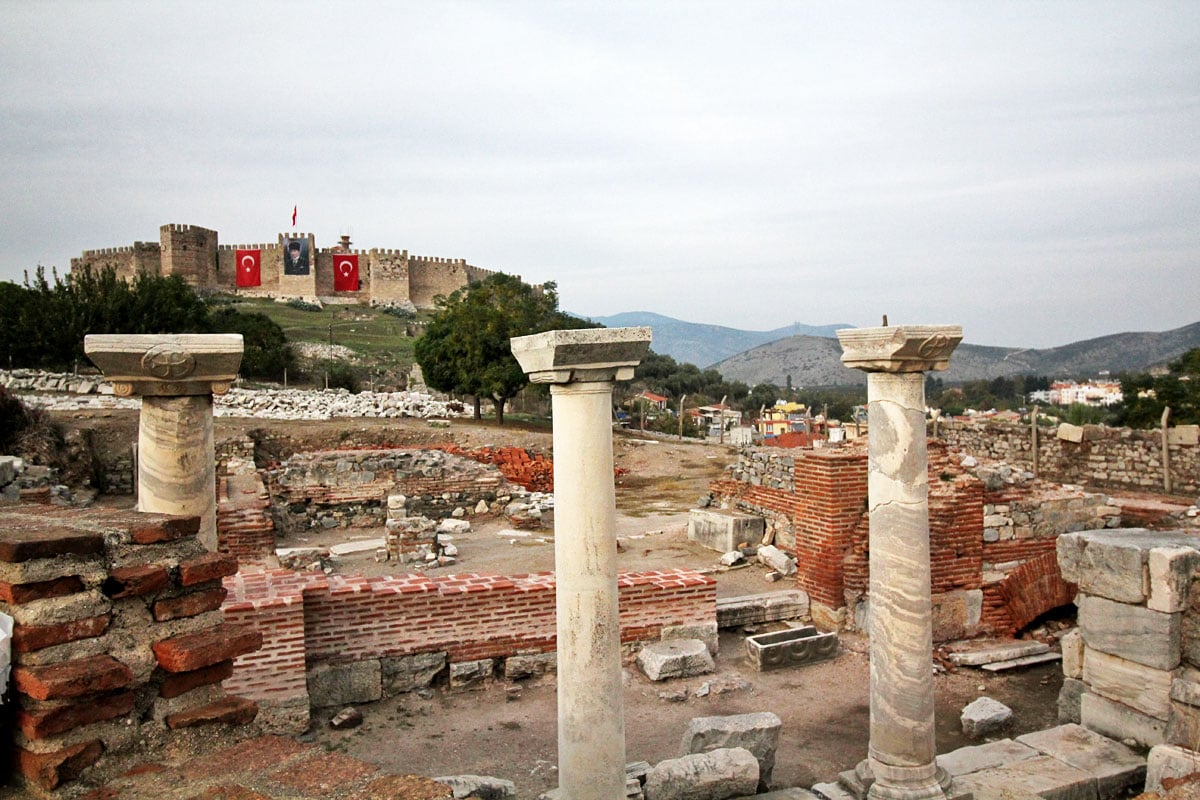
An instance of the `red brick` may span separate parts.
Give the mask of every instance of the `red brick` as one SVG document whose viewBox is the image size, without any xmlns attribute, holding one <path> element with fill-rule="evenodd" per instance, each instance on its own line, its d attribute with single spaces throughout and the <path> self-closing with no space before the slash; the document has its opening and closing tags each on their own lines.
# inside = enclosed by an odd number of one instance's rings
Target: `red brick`
<svg viewBox="0 0 1200 800">
<path fill-rule="evenodd" d="M 31 652 L 47 647 L 67 642 L 100 636 L 107 630 L 110 618 L 105 614 L 94 617 L 57 624 L 36 626 L 30 625 L 18 625 L 14 627 L 12 645 L 14 650 L 21 653 Z"/>
<path fill-rule="evenodd" d="M 237 558 L 221 553 L 209 553 L 190 560 L 181 562 L 179 566 L 180 580 L 181 585 L 185 587 L 236 574 L 238 569 Z"/>
<path fill-rule="evenodd" d="M 170 584 L 170 574 L 164 566 L 150 564 L 118 568 L 111 570 L 109 578 L 105 581 L 103 589 L 105 594 L 115 599 L 132 596 L 140 596 L 155 593 L 167 588 Z"/>
<path fill-rule="evenodd" d="M 152 648 L 160 665 L 169 672 L 177 673 L 193 671 L 259 649 L 262 644 L 262 634 L 248 627 L 225 623 L 206 631 L 173 637 L 153 644 Z"/>
<path fill-rule="evenodd" d="M 75 529 L 49 527 L 34 530 L 11 528 L 0 531 L 0 562 L 17 563 L 36 559 L 49 558 L 64 555 L 90 555 L 102 553 L 104 548 L 104 536 L 100 533 L 79 531 Z"/>
<path fill-rule="evenodd" d="M 82 771 L 96 762 L 103 753 L 103 745 L 98 739 L 89 742 L 81 743 L 50 753 L 33 753 L 17 747 L 17 770 L 26 781 L 44 790 L 53 790 L 65 782 L 75 779 Z"/>
<path fill-rule="evenodd" d="M 187 800 L 273 800 L 269 796 L 243 786 L 234 784 L 235 785 L 222 785 L 208 788 Z"/>
<path fill-rule="evenodd" d="M 124 715 L 133 710 L 135 697 L 133 692 L 125 691 L 107 697 L 95 698 L 50 708 L 34 710 L 22 709 L 17 714 L 17 726 L 28 739 L 40 739 L 66 732 L 82 725 L 103 721 Z"/>
<path fill-rule="evenodd" d="M 131 526 L 130 531 L 132 541 L 136 544 L 149 544 L 173 541 L 197 535 L 201 521 L 198 516 L 184 516 L 174 517 L 162 515 L 148 515 Z"/>
<path fill-rule="evenodd" d="M 17 584 L 0 581 L 0 600 L 12 604 L 22 604 L 34 600 L 51 598 L 64 596 L 82 591 L 84 587 L 81 578 L 75 574 L 45 581 Z"/>
<path fill-rule="evenodd" d="M 160 690 L 160 696 L 169 699 L 183 694 L 195 688 L 220 682 L 230 677 L 233 672 L 233 661 L 229 659 L 213 665 L 189 672 L 169 674 L 164 680 Z"/>
<path fill-rule="evenodd" d="M 212 589 L 159 600 L 153 604 L 153 614 L 156 621 L 162 622 L 180 618 L 190 617 L 220 608 L 221 604 L 225 599 L 227 592 L 223 587 L 218 587 Z"/>
<path fill-rule="evenodd" d="M 38 700 L 65 699 L 93 693 L 126 688 L 131 685 L 133 678 L 131 669 L 107 654 L 89 657 L 47 666 L 24 666 L 13 668 L 14 683 L 18 691 Z"/>
<path fill-rule="evenodd" d="M 190 710 L 169 715 L 165 719 L 167 726 L 172 730 L 208 724 L 224 723 L 234 725 L 245 725 L 253 721 L 258 711 L 258 704 L 244 698 L 234 697 L 226 697 L 213 703 Z"/>
</svg>

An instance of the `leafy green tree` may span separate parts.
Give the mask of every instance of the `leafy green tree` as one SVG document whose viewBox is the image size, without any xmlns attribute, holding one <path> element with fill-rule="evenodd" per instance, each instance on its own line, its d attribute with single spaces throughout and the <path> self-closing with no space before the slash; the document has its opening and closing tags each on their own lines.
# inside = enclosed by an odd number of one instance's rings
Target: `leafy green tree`
<svg viewBox="0 0 1200 800">
<path fill-rule="evenodd" d="M 503 425 L 505 404 L 528 384 L 527 377 L 511 353 L 509 340 L 514 337 L 556 329 L 591 327 L 589 323 L 559 312 L 556 285 L 548 282 L 539 290 L 512 276 L 498 273 L 437 300 L 437 308 L 422 337 L 414 343 L 414 354 L 428 385 L 445 392 L 472 396 L 475 400 L 475 417 L 481 418 L 481 398 L 489 398 L 495 406 L 497 422 Z"/>
<path fill-rule="evenodd" d="M 1136 428 L 1155 428 L 1160 425 L 1163 408 L 1171 408 L 1170 421 L 1176 424 L 1200 424 L 1200 348 L 1193 348 L 1168 366 L 1168 374 L 1156 377 L 1147 374 L 1123 375 L 1120 379 L 1123 400 L 1117 411 L 1116 417 L 1119 424 Z"/>
<path fill-rule="evenodd" d="M 244 341 L 244 352 L 239 372 L 246 377 L 282 381 L 286 371 L 296 374 L 296 361 L 281 327 L 265 314 L 257 312 L 247 313 L 226 307 L 211 313 L 211 324 L 213 332 L 230 333 L 241 333 Z"/>
</svg>

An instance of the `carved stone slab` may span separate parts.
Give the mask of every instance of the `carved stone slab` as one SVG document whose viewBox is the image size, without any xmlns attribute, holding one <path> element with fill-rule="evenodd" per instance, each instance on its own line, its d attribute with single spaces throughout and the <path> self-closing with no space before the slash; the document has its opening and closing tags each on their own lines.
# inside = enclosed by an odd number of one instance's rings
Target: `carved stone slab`
<svg viewBox="0 0 1200 800">
<path fill-rule="evenodd" d="M 846 366 L 870 372 L 907 373 L 946 369 L 952 352 L 962 340 L 962 327 L 955 325 L 910 325 L 838 330 L 837 335 L 843 350 L 842 361 Z"/>
<path fill-rule="evenodd" d="M 755 669 L 759 672 L 789 667 L 802 666 L 835 657 L 838 652 L 838 638 L 836 632 L 822 633 L 811 625 L 795 629 L 747 636 L 745 643 L 748 657 Z"/>
<path fill-rule="evenodd" d="M 177 396 L 226 393 L 235 378 L 242 359 L 244 345 L 242 334 L 92 334 L 85 337 L 84 348 L 87 355 L 113 384 L 115 395 Z"/>
<path fill-rule="evenodd" d="M 518 362 L 534 383 L 567 383 L 574 382 L 628 380 L 633 377 L 634 370 L 648 351 L 652 336 L 650 327 L 631 327 L 627 328 L 556 330 L 511 339 L 511 349 Z"/>
</svg>

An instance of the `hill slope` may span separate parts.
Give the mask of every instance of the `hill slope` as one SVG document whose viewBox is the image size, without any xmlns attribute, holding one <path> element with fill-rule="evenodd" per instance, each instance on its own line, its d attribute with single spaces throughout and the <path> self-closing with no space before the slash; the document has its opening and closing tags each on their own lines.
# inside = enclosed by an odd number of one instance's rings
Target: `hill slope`
<svg viewBox="0 0 1200 800">
<path fill-rule="evenodd" d="M 635 311 L 590 319 L 609 327 L 648 326 L 653 328 L 652 349 L 657 353 L 671 356 L 679 363 L 691 363 L 701 367 L 706 367 L 757 346 L 796 335 L 805 335 L 819 337 L 833 337 L 837 329 L 851 326 L 842 324 L 811 326 L 798 323 L 768 331 L 746 331 L 722 326 L 687 322 L 651 312 Z"/>
<path fill-rule="evenodd" d="M 1198 323 L 1163 332 L 1132 332 L 1109 335 L 1049 349 L 1009 348 L 962 344 L 953 353 L 949 370 L 938 375 L 950 383 L 1020 374 L 1032 374 L 1053 377 L 1093 377 L 1102 370 L 1136 372 L 1169 362 L 1189 349 L 1200 346 L 1200 327 Z M 728 358 L 714 365 L 726 379 L 743 381 L 751 385 L 767 382 L 782 386 L 790 375 L 794 386 L 826 386 L 862 384 L 866 374 L 845 368 L 840 362 L 841 349 L 836 340 L 810 336 L 794 336 L 768 343 Z"/>
</svg>

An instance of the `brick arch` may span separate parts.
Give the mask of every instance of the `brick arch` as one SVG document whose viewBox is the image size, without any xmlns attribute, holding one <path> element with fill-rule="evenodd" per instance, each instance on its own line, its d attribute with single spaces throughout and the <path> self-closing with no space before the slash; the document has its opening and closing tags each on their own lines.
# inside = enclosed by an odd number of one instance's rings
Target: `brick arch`
<svg viewBox="0 0 1200 800">
<path fill-rule="evenodd" d="M 1011 633 L 1025 627 L 1038 617 L 1051 610 L 1075 602 L 1076 586 L 1065 581 L 1062 577 L 1055 552 L 1048 552 L 1027 561 L 1012 571 L 998 586 L 999 594 L 1011 623 Z"/>
</svg>

